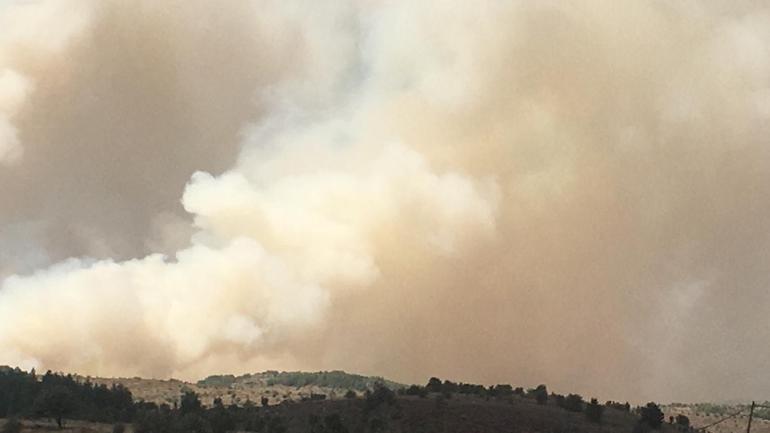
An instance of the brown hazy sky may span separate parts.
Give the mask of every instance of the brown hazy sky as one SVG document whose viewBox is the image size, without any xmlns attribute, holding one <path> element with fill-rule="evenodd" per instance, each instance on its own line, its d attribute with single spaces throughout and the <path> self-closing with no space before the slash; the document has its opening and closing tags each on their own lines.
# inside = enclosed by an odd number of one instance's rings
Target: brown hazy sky
<svg viewBox="0 0 770 433">
<path fill-rule="evenodd" d="M 421 383 L 432 375 L 470 382 L 534 385 L 606 399 L 680 401 L 770 398 L 770 332 L 766 325 L 770 304 L 770 8 L 762 1 L 542 1 L 243 1 L 0 0 L 0 363 L 101 375 L 197 378 L 208 374 L 273 369 L 343 369 Z"/>
</svg>

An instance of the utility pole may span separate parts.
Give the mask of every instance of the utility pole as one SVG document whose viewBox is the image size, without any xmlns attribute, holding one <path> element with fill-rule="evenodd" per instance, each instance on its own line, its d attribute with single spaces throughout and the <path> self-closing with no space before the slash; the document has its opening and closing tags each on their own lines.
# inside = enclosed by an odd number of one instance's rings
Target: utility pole
<svg viewBox="0 0 770 433">
<path fill-rule="evenodd" d="M 752 420 L 753 418 L 753 414 L 756 404 L 753 400 L 752 402 L 749 416 L 747 428 L 747 433 L 750 433 L 751 429 Z"/>
</svg>

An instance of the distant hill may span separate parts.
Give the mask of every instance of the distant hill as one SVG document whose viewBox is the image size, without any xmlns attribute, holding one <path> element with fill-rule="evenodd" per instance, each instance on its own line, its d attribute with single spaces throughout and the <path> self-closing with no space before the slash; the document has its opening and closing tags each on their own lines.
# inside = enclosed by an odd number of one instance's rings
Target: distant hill
<svg viewBox="0 0 770 433">
<path fill-rule="evenodd" d="M 380 383 L 394 390 L 403 389 L 405 385 L 379 377 L 347 373 L 343 371 L 290 372 L 267 371 L 259 373 L 240 375 L 213 375 L 194 383 L 172 379 L 168 380 L 133 378 L 89 378 L 92 382 L 109 385 L 114 383 L 126 386 L 133 394 L 136 399 L 160 404 L 164 403 L 172 405 L 177 402 L 183 391 L 193 391 L 200 395 L 204 404 L 211 404 L 215 398 L 222 398 L 226 404 L 242 404 L 248 401 L 259 402 L 266 397 L 271 404 L 277 404 L 284 400 L 299 401 L 310 398 L 314 395 L 321 395 L 329 399 L 341 398 L 350 390 L 360 394 Z"/>
<path fill-rule="evenodd" d="M 313 386 L 335 390 L 353 390 L 362 392 L 368 389 L 372 389 L 376 383 L 383 384 L 394 390 L 404 388 L 405 385 L 376 376 L 364 376 L 356 374 L 347 373 L 343 371 L 337 370 L 333 371 L 305 372 L 288 372 L 268 371 L 261 373 L 238 376 L 230 375 L 218 375 L 210 376 L 198 382 L 197 386 L 231 386 L 241 383 L 261 383 L 267 386 L 283 385 L 297 388 Z"/>
</svg>

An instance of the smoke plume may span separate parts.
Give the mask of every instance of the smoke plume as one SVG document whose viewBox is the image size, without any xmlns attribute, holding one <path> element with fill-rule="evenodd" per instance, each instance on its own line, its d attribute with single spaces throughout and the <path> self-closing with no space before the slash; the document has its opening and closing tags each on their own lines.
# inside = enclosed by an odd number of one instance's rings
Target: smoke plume
<svg viewBox="0 0 770 433">
<path fill-rule="evenodd" d="M 537 385 L 609 399 L 702 400 L 768 397 L 770 382 L 761 372 L 770 366 L 769 333 L 762 325 L 770 308 L 770 9 L 761 2 L 500 2 L 260 1 L 215 3 L 204 1 L 43 1 L 0 3 L 0 300 L 0 363 L 104 375 L 197 378 L 206 374 L 274 369 L 346 369 L 420 383 L 433 375 L 471 382 Z"/>
</svg>

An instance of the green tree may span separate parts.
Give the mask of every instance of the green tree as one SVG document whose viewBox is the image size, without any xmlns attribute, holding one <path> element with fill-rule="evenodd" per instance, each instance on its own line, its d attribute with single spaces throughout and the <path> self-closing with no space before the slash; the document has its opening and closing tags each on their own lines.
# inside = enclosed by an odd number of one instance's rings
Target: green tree
<svg viewBox="0 0 770 433">
<path fill-rule="evenodd" d="M 137 414 L 136 418 L 133 423 L 134 431 L 136 433 L 166 433 L 171 431 L 171 419 L 169 413 L 166 411 L 157 410 L 157 409 L 140 410 Z"/>
<path fill-rule="evenodd" d="M 267 419 L 266 426 L 266 433 L 286 433 L 287 429 L 287 425 L 283 418 L 278 416 L 274 416 Z"/>
<path fill-rule="evenodd" d="M 179 416 L 173 423 L 173 431 L 179 433 L 212 433 L 211 427 L 207 420 L 203 418 L 200 414 L 194 412 L 190 412 Z"/>
<path fill-rule="evenodd" d="M 425 388 L 429 392 L 441 392 L 442 390 L 442 383 L 440 379 L 435 377 L 431 377 L 428 382 Z"/>
<path fill-rule="evenodd" d="M 548 393 L 546 385 L 542 384 L 535 388 L 528 391 L 528 393 L 530 396 L 534 397 L 538 404 L 543 405 L 547 403 L 548 397 Z"/>
<path fill-rule="evenodd" d="M 375 386 L 374 390 L 366 396 L 364 408 L 365 412 L 368 412 L 375 409 L 383 404 L 391 405 L 395 404 L 396 397 L 395 393 L 383 384 L 377 383 Z"/>
<path fill-rule="evenodd" d="M 44 388 L 38 395 L 35 404 L 36 412 L 41 415 L 47 416 L 53 418 L 56 422 L 60 430 L 64 425 L 64 418 L 72 414 L 76 407 L 75 397 L 69 389 L 62 385 L 54 385 Z"/>
<path fill-rule="evenodd" d="M 649 402 L 646 406 L 642 407 L 640 413 L 641 417 L 640 421 L 646 424 L 650 427 L 654 429 L 659 429 L 663 422 L 664 418 L 664 414 L 657 404 L 653 402 Z"/>
<path fill-rule="evenodd" d="M 180 403 L 180 411 L 181 415 L 196 413 L 197 414 L 202 412 L 202 405 L 198 395 L 192 391 L 187 391 L 181 396 Z"/>
<path fill-rule="evenodd" d="M 507 397 L 513 395 L 514 391 L 511 385 L 507 384 L 499 384 L 493 387 L 490 386 L 490 395 L 496 397 Z"/>
<path fill-rule="evenodd" d="M 349 433 L 348 428 L 344 424 L 339 414 L 332 414 L 325 417 L 324 422 L 324 433 Z"/>
<path fill-rule="evenodd" d="M 235 421 L 231 413 L 224 405 L 220 397 L 214 400 L 214 407 L 207 413 L 209 422 L 213 433 L 225 433 L 235 429 Z"/>
<path fill-rule="evenodd" d="M 255 412 L 250 412 L 247 416 L 243 424 L 244 430 L 251 432 L 261 432 L 265 427 L 265 420 Z"/>
<path fill-rule="evenodd" d="M 584 411 L 587 418 L 590 422 L 596 423 L 600 423 L 601 421 L 604 409 L 604 406 L 600 405 L 597 399 L 593 398 L 586 406 Z"/>
</svg>

